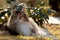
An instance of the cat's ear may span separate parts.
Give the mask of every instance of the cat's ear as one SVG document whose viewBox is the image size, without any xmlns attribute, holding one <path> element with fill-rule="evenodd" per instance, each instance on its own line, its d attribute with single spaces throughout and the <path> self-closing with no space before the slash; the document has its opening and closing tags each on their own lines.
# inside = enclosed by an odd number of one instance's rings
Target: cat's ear
<svg viewBox="0 0 60 40">
<path fill-rule="evenodd" d="M 17 9 L 12 9 L 12 13 L 17 14 L 21 12 L 16 10 Z"/>
<path fill-rule="evenodd" d="M 14 13 L 16 12 L 15 6 L 11 6 L 11 12 Z"/>
</svg>

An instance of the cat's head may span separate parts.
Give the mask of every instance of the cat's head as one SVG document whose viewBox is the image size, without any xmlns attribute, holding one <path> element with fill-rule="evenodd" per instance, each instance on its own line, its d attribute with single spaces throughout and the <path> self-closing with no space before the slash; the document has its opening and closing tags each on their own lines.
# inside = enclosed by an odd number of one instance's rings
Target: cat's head
<svg viewBox="0 0 60 40">
<path fill-rule="evenodd" d="M 23 9 L 19 12 L 18 13 L 18 18 L 21 19 L 28 21 L 28 17 L 26 13 L 25 8 L 21 8 Z"/>
</svg>

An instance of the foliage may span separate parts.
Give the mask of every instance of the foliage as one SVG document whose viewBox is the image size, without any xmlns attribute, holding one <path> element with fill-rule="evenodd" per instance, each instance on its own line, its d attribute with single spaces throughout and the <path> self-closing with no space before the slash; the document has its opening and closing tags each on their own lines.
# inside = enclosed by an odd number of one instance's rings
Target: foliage
<svg viewBox="0 0 60 40">
<path fill-rule="evenodd" d="M 48 21 L 46 20 L 50 18 L 48 16 L 51 12 L 52 11 L 48 9 L 49 10 L 45 11 L 46 9 L 42 8 L 38 7 L 40 8 L 36 7 L 28 7 L 27 11 L 30 18 L 31 16 L 34 20 L 36 22 L 40 25 L 42 26 L 42 25 L 45 19 L 45 21 Z M 32 9 L 32 13 L 31 11 Z"/>
<path fill-rule="evenodd" d="M 8 4 L 9 3 L 10 4 L 16 1 L 17 0 L 6 0 Z"/>
<path fill-rule="evenodd" d="M 47 19 L 49 19 L 48 15 L 50 15 L 51 11 L 49 8 L 44 8 L 44 7 L 41 7 L 41 5 L 44 5 L 44 3 L 40 4 L 40 6 L 33 7 L 29 6 L 27 8 L 28 16 L 33 18 L 34 20 L 38 25 L 42 26 L 42 24 L 44 23 L 44 21 L 47 21 Z M 1 12 L 0 17 L 1 20 L 2 20 L 1 17 L 4 16 L 5 18 L 4 20 L 6 21 L 4 23 L 7 22 L 8 18 L 5 15 L 6 13 L 8 14 L 8 17 L 10 16 L 11 13 L 11 10 L 13 6 L 17 11 L 20 11 L 23 8 L 24 5 L 22 4 L 22 5 L 20 5 L 19 4 L 17 5 L 16 0 L 7 0 L 7 3 L 10 4 L 11 7 L 10 8 L 7 8 L 7 10 L 6 11 Z M 6 20 L 5 20 L 6 19 Z"/>
</svg>

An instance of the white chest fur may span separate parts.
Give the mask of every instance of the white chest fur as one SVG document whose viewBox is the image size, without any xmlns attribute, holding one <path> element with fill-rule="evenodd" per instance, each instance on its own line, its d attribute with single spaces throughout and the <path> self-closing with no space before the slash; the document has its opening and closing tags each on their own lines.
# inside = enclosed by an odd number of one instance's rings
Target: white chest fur
<svg viewBox="0 0 60 40">
<path fill-rule="evenodd" d="M 29 36 L 31 35 L 32 25 L 27 21 L 19 20 L 18 24 L 17 29 L 18 32 L 24 35 Z"/>
</svg>

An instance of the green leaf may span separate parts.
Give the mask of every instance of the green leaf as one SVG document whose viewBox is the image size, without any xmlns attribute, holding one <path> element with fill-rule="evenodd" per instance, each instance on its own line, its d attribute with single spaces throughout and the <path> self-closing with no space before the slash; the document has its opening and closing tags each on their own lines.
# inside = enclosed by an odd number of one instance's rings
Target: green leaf
<svg viewBox="0 0 60 40">
<path fill-rule="evenodd" d="M 11 0 L 9 1 L 15 2 L 17 0 Z"/>
<path fill-rule="evenodd" d="M 51 10 L 49 8 L 47 11 L 48 15 L 52 14 L 51 13 Z"/>
<path fill-rule="evenodd" d="M 9 0 L 6 1 L 8 2 L 6 3 L 11 4 L 11 1 Z"/>
<path fill-rule="evenodd" d="M 45 13 L 44 12 L 44 17 L 45 19 L 49 19 L 48 15 Z"/>
<path fill-rule="evenodd" d="M 7 11 L 9 17 L 11 14 L 11 10 L 9 9 Z"/>
<path fill-rule="evenodd" d="M 15 0 L 5 0 L 8 2 L 6 3 L 12 4 L 10 3 L 17 1 Z"/>
<path fill-rule="evenodd" d="M 29 9 L 28 7 L 27 12 L 30 13 L 30 8 Z"/>
<path fill-rule="evenodd" d="M 0 18 L 5 15 L 6 11 L 3 11 L 2 13 L 1 11 Z"/>
</svg>

